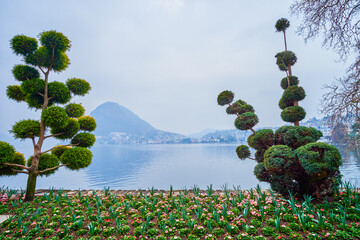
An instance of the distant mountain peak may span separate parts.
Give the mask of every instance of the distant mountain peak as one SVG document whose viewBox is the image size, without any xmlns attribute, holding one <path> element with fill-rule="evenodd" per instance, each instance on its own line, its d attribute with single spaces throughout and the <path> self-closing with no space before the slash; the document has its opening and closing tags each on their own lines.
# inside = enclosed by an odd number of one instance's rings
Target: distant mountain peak
<svg viewBox="0 0 360 240">
<path fill-rule="evenodd" d="M 155 129 L 154 127 L 144 120 L 125 107 L 115 102 L 105 102 L 97 107 L 90 115 L 95 118 L 97 123 L 97 127 L 95 131 L 95 135 L 105 137 L 107 142 L 111 142 L 111 139 L 119 139 L 114 142 L 129 142 L 140 141 L 155 142 L 167 140 L 183 138 L 184 136 Z"/>
</svg>

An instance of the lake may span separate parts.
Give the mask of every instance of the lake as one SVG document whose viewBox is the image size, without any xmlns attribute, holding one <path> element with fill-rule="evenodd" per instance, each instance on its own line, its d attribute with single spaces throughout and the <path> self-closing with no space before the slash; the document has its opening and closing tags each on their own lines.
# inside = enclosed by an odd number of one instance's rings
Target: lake
<svg viewBox="0 0 360 240">
<path fill-rule="evenodd" d="M 169 190 L 171 184 L 174 189 L 191 188 L 195 185 L 203 189 L 212 184 L 214 189 L 220 189 L 226 185 L 230 188 L 237 187 L 244 189 L 254 188 L 258 183 L 263 189 L 270 186 L 266 183 L 260 183 L 253 174 L 253 169 L 256 164 L 253 160 L 241 160 L 236 157 L 235 149 L 240 144 L 170 144 L 168 145 L 96 145 L 91 148 L 94 156 L 92 163 L 88 168 L 77 171 L 72 171 L 61 168 L 54 174 L 48 177 L 39 177 L 37 183 L 37 189 L 59 188 L 70 189 L 102 189 L 106 187 L 123 190 L 136 189 L 147 189 L 152 188 Z M 360 188 L 360 160 L 350 154 L 346 154 L 341 171 L 343 175 L 343 180 L 348 181 Z M 0 177 L 0 186 L 25 190 L 27 175 L 22 174 L 14 177 Z M 26 149 L 27 156 L 31 153 L 31 149 Z"/>
</svg>

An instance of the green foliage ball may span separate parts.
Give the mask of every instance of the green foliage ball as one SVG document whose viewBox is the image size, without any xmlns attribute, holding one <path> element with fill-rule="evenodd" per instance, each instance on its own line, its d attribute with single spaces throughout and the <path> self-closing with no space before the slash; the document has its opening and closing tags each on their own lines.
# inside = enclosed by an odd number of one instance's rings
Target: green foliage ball
<svg viewBox="0 0 360 240">
<path fill-rule="evenodd" d="M 0 176 L 11 176 L 19 174 L 15 172 L 12 170 L 16 170 L 20 171 L 24 169 L 17 167 L 2 165 L 0 160 Z M 26 162 L 24 157 L 23 154 L 19 153 L 20 152 L 15 152 L 14 156 L 12 160 L 6 163 L 17 164 L 25 166 Z"/>
<path fill-rule="evenodd" d="M 68 164 L 66 167 L 72 170 L 77 170 L 81 168 L 84 168 L 90 165 L 92 160 L 92 155 L 91 151 L 86 148 L 78 147 L 74 147 L 64 152 L 61 157 L 60 160 L 63 164 Z"/>
<path fill-rule="evenodd" d="M 283 94 L 283 97 L 282 97 L 285 102 L 288 101 L 300 101 L 304 99 L 306 95 L 304 89 L 301 87 L 294 85 L 295 86 L 291 86 L 286 89 Z"/>
<path fill-rule="evenodd" d="M 267 150 L 266 151 L 264 155 L 264 163 L 265 167 L 270 173 L 274 173 L 281 174 L 283 173 L 293 165 L 295 161 L 295 155 L 291 148 L 285 145 L 276 145 L 271 147 Z"/>
<path fill-rule="evenodd" d="M 298 106 L 292 106 L 284 109 L 281 114 L 281 118 L 286 122 L 294 122 L 303 120 L 305 118 L 306 114 L 305 110 L 302 107 Z"/>
<path fill-rule="evenodd" d="M 54 82 L 50 82 L 48 85 L 48 97 L 52 99 L 49 100 L 54 103 L 64 104 L 70 101 L 71 97 L 70 92 L 68 88 L 64 83 L 55 81 Z"/>
<path fill-rule="evenodd" d="M 45 153 L 41 155 L 39 161 L 38 170 L 41 171 L 58 166 L 60 162 L 58 157 L 57 157 L 54 155 L 46 153 Z M 44 172 L 39 174 L 41 176 L 46 176 L 50 175 L 54 173 L 59 169 L 57 167 L 57 169 Z M 32 157 L 30 157 L 27 162 L 27 166 L 30 167 L 32 163 Z"/>
<path fill-rule="evenodd" d="M 7 87 L 7 89 L 6 93 L 9 99 L 12 99 L 18 102 L 25 101 L 26 94 L 22 91 L 21 86 L 17 85 L 11 85 Z"/>
<path fill-rule="evenodd" d="M 93 146 L 94 142 L 95 144 L 96 138 L 95 140 L 95 135 L 90 133 L 84 132 L 85 133 L 80 133 L 74 136 L 71 141 L 71 144 L 75 144 L 80 147 L 84 147 L 87 148 Z"/>
<path fill-rule="evenodd" d="M 68 146 L 58 145 L 59 146 L 55 146 L 54 149 L 51 150 L 51 154 L 54 155 L 60 159 L 60 158 L 64 152 L 68 150 L 69 149 L 70 149 L 72 148 Z"/>
<path fill-rule="evenodd" d="M 268 171 L 267 171 L 263 162 L 261 162 L 257 164 L 254 169 L 254 174 L 257 178 L 258 180 L 268 182 L 271 180 L 271 176 Z"/>
<path fill-rule="evenodd" d="M 283 96 L 280 100 L 278 105 L 281 110 L 282 108 L 282 110 L 288 107 L 294 106 L 294 101 L 284 101 L 284 100 Z"/>
<path fill-rule="evenodd" d="M 83 96 L 89 92 L 89 90 L 91 90 L 90 84 L 85 80 L 76 78 L 70 78 L 72 79 L 68 79 L 66 83 L 67 86 L 72 93 L 76 95 Z"/>
<path fill-rule="evenodd" d="M 293 52 L 289 51 L 282 51 L 284 52 L 280 52 L 275 55 L 276 59 L 277 59 L 276 63 L 281 71 L 286 71 L 288 70 L 288 66 L 292 66 L 296 63 L 297 59 L 296 55 Z"/>
<path fill-rule="evenodd" d="M 45 85 L 45 81 L 41 79 L 35 78 L 27 81 L 23 81 L 21 84 L 21 88 L 24 93 L 29 94 L 36 94 L 40 93 L 42 94 L 44 93 Z"/>
<path fill-rule="evenodd" d="M 315 142 L 319 140 L 323 135 L 321 131 L 314 129 L 316 128 L 301 126 L 283 126 L 281 127 L 275 131 L 275 144 L 280 145 L 286 145 L 292 148 L 292 149 L 296 149 L 309 143 Z"/>
<path fill-rule="evenodd" d="M 251 112 L 247 112 L 242 114 L 237 118 L 236 117 L 235 123 L 235 127 L 240 130 L 248 130 L 252 128 L 258 123 L 258 119 L 257 115 Z"/>
<path fill-rule="evenodd" d="M 295 76 L 289 76 L 290 87 L 291 86 L 298 85 L 299 83 L 299 81 L 297 77 Z M 282 89 L 285 89 L 283 90 L 287 89 L 288 85 L 288 81 L 287 77 L 283 78 L 281 81 L 281 85 Z"/>
<path fill-rule="evenodd" d="M 70 48 L 71 47 L 69 39 L 66 36 L 59 32 L 53 31 L 45 31 L 41 33 L 40 34 L 40 40 L 41 44 L 51 50 L 54 49 L 55 51 L 64 52 Z"/>
<path fill-rule="evenodd" d="M 96 128 L 96 122 L 94 118 L 89 116 L 83 116 L 78 118 L 78 121 L 80 125 L 80 130 L 89 131 L 94 131 Z"/>
<path fill-rule="evenodd" d="M 263 162 L 264 160 L 264 154 L 267 149 L 260 149 L 256 151 L 255 154 L 255 158 L 258 163 Z"/>
<path fill-rule="evenodd" d="M 284 196 L 285 196 L 289 195 L 289 191 L 293 192 L 294 193 L 303 193 L 305 194 L 302 190 L 300 185 L 298 181 L 294 180 L 294 176 L 290 174 L 281 174 L 277 175 L 272 175 L 272 178 L 270 182 L 270 185 L 273 190 L 274 191 L 283 195 Z"/>
<path fill-rule="evenodd" d="M 258 150 L 262 149 L 266 149 L 274 145 L 274 134 L 273 130 L 269 129 L 262 129 L 258 131 L 257 131 L 255 135 L 252 136 L 252 141 L 251 145 L 254 149 Z"/>
<path fill-rule="evenodd" d="M 24 65 L 16 65 L 12 70 L 13 76 L 14 76 L 16 80 L 21 81 L 31 80 L 31 79 L 40 77 L 38 70 L 30 66 Z"/>
<path fill-rule="evenodd" d="M 56 53 L 53 63 L 52 68 L 55 72 L 59 72 L 65 70 L 70 64 L 70 60 L 66 54 L 62 52 L 61 52 L 57 54 Z"/>
<path fill-rule="evenodd" d="M 228 92 L 227 90 L 222 92 L 218 95 L 217 99 L 218 105 L 223 106 L 227 104 L 229 104 L 233 101 L 234 97 L 234 96 L 233 92 L 229 91 Z"/>
<path fill-rule="evenodd" d="M 34 66 L 47 67 L 49 67 L 52 63 L 52 51 L 43 46 L 41 46 L 34 52 L 26 56 L 25 61 L 28 64 L 30 64 Z"/>
<path fill-rule="evenodd" d="M 248 146 L 244 145 L 241 145 L 237 147 L 236 149 L 237 157 L 238 155 L 239 159 L 243 159 L 242 160 L 247 158 L 250 157 L 250 151 Z"/>
<path fill-rule="evenodd" d="M 67 125 L 63 127 L 55 127 L 51 128 L 51 134 L 56 134 L 63 133 L 60 135 L 54 136 L 55 138 L 64 140 L 65 139 L 70 139 L 80 130 L 80 126 L 79 122 L 75 119 L 73 118 L 69 118 Z"/>
<path fill-rule="evenodd" d="M 238 115 L 248 112 L 254 112 L 254 110 L 252 106 L 247 104 L 241 104 L 238 102 L 236 102 L 234 103 L 228 107 L 227 106 L 226 112 L 229 114 L 240 114 Z"/>
<path fill-rule="evenodd" d="M 28 104 L 29 108 L 41 109 L 42 105 L 43 105 L 44 101 L 43 97 L 36 93 L 37 94 L 30 94 L 26 95 L 25 100 L 26 103 Z M 48 106 L 52 105 L 51 104 L 50 102 Z"/>
<path fill-rule="evenodd" d="M 296 155 L 300 163 L 306 172 L 308 174 L 313 177 L 318 177 L 325 178 L 334 173 L 338 173 L 339 168 L 342 164 L 341 155 L 337 148 L 331 145 L 325 143 L 317 142 L 315 143 L 310 143 L 299 148 L 295 150 Z"/>
<path fill-rule="evenodd" d="M 67 125 L 69 120 L 69 118 L 66 112 L 63 108 L 56 106 L 52 106 L 47 108 L 42 111 L 41 118 L 45 124 L 45 125 L 50 127 L 53 128 L 61 128 Z"/>
<path fill-rule="evenodd" d="M 14 134 L 14 138 L 24 139 L 29 138 L 39 137 L 40 135 L 40 122 L 35 120 L 29 120 L 31 119 L 27 120 L 23 120 L 18 122 L 14 124 L 11 131 L 10 132 Z"/>
<path fill-rule="evenodd" d="M 11 40 L 11 47 L 13 50 L 15 54 L 20 55 L 26 56 L 29 54 L 33 53 L 37 48 L 37 41 L 35 38 L 31 38 L 24 35 L 15 35 Z"/>
<path fill-rule="evenodd" d="M 84 107 L 80 104 L 70 103 L 65 108 L 65 110 L 69 117 L 76 118 L 78 118 L 84 115 L 85 111 Z"/>
<path fill-rule="evenodd" d="M 2 141 L 0 141 L 0 168 L 6 167 L 1 163 L 10 163 L 14 157 L 15 155 L 15 151 L 14 147 L 9 144 L 9 143 Z"/>
<path fill-rule="evenodd" d="M 290 25 L 290 23 L 286 18 L 282 18 L 280 19 L 276 22 L 275 27 L 277 32 L 282 32 L 286 31 L 287 27 L 288 29 Z"/>
</svg>

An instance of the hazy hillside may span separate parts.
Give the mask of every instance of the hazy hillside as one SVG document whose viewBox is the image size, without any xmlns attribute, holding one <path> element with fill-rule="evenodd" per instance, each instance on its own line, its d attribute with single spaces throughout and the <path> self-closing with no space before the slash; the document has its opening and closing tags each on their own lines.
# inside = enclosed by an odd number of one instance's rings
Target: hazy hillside
<svg viewBox="0 0 360 240">
<path fill-rule="evenodd" d="M 106 102 L 97 107 L 90 115 L 96 119 L 97 123 L 97 127 L 95 133 L 96 136 L 101 136 L 97 142 L 104 143 L 110 143 L 119 144 L 123 143 L 127 144 L 140 142 L 142 143 L 165 142 L 169 142 L 184 138 L 182 135 L 158 130 L 151 126 L 149 123 L 142 119 L 125 107 L 113 102 Z"/>
</svg>

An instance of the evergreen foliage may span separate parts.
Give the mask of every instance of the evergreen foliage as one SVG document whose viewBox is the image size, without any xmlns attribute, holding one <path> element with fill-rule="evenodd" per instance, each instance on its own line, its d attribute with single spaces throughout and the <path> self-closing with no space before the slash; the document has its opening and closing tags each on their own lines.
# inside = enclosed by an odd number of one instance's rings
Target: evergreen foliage
<svg viewBox="0 0 360 240">
<path fill-rule="evenodd" d="M 65 106 L 60 106 L 68 103 L 74 95 L 82 96 L 88 93 L 91 88 L 89 83 L 83 79 L 75 78 L 68 79 L 65 83 L 57 81 L 50 81 L 49 76 L 50 72 L 61 72 L 69 66 L 70 61 L 66 53 L 71 47 L 69 39 L 60 32 L 52 31 L 45 31 L 39 34 L 40 46 L 36 39 L 22 35 L 17 35 L 9 42 L 14 53 L 23 57 L 25 65 L 15 65 L 12 71 L 15 80 L 20 81 L 20 85 L 8 86 L 6 92 L 8 97 L 18 102 L 26 102 L 29 108 L 39 109 L 41 113 L 41 120 L 22 120 L 14 124 L 11 131 L 15 138 L 26 139 L 31 139 L 34 147 L 34 152 L 27 162 L 21 153 L 17 153 L 13 147 L 5 142 L 0 142 L 0 175 L 14 175 L 20 173 L 27 174 L 28 178 L 25 201 L 32 201 L 34 198 L 37 176 L 47 176 L 54 173 L 60 167 L 65 166 L 73 171 L 91 165 L 92 154 L 89 149 L 95 142 L 95 136 L 88 131 L 95 131 L 96 123 L 94 118 L 83 116 L 85 110 L 80 104 L 72 103 Z M 56 146 L 47 150 L 42 150 L 44 141 L 52 137 L 63 140 L 69 140 L 70 143 L 63 146 Z"/>
<path fill-rule="evenodd" d="M 306 112 L 302 107 L 298 106 L 298 102 L 304 99 L 306 95 L 304 89 L 299 84 L 298 78 L 292 75 L 291 67 L 295 64 L 297 59 L 294 53 L 286 50 L 275 55 L 277 59 L 276 63 L 281 71 L 286 71 L 286 77 L 281 80 L 281 86 L 284 92 L 279 102 L 279 106 L 282 110 L 281 117 L 284 121 L 294 123 L 294 126 L 282 126 L 274 132 L 270 129 L 263 129 L 256 131 L 253 129 L 258 122 L 258 119 L 252 107 L 241 100 L 231 104 L 234 95 L 229 91 L 222 92 L 218 97 L 218 104 L 222 106 L 228 104 L 226 111 L 229 114 L 236 114 L 235 127 L 241 130 L 250 130 L 254 133 L 248 137 L 247 141 L 248 145 L 256 150 L 254 159 L 257 163 L 254 169 L 255 176 L 261 181 L 268 182 L 273 190 L 286 196 L 290 192 L 301 196 L 305 194 L 320 197 L 332 194 L 341 181 L 341 175 L 339 169 L 342 163 L 340 153 L 335 147 L 325 143 L 317 142 L 322 136 L 321 132 L 313 128 L 299 126 L 299 121 L 305 118 Z M 276 24 L 276 31 L 284 33 L 285 49 L 286 43 L 285 30 L 289 27 L 290 23 L 285 19 L 280 19 Z M 240 159 L 250 158 L 250 152 L 248 147 L 244 145 L 240 145 L 235 151 Z"/>
</svg>

